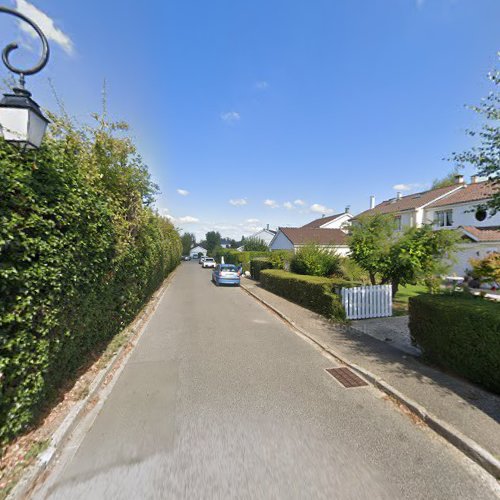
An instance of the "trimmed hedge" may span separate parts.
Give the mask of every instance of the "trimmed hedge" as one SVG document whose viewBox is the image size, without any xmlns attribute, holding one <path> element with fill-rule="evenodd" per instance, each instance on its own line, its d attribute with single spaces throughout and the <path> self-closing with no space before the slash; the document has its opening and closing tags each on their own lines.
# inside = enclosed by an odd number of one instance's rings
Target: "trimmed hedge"
<svg viewBox="0 0 500 500">
<path fill-rule="evenodd" d="M 221 263 L 221 257 L 225 257 L 224 258 L 225 263 L 237 265 L 242 264 L 244 271 L 250 271 L 250 261 L 255 258 L 260 257 L 267 257 L 271 255 L 271 252 L 246 251 L 240 252 L 238 250 L 230 249 L 220 249 L 216 252 L 215 257 L 217 262 Z"/>
<path fill-rule="evenodd" d="M 250 269 L 251 277 L 255 280 L 260 280 L 260 271 L 267 269 L 273 269 L 273 262 L 268 258 L 260 257 L 251 260 L 250 265 Z"/>
<path fill-rule="evenodd" d="M 357 286 L 357 283 L 347 282 L 335 279 L 313 276 L 300 275 L 281 270 L 272 270 L 268 269 L 260 271 L 260 281 L 262 286 L 269 291 L 329 318 L 345 321 L 345 311 L 341 303 L 340 297 L 336 292 L 337 288 Z"/>
<path fill-rule="evenodd" d="M 105 348 L 110 339 L 132 320 L 180 259 L 181 247 L 179 235 L 170 222 L 149 209 L 155 187 L 129 139 L 116 137 L 102 123 L 92 132 L 76 130 L 52 117 L 52 130 L 36 153 L 23 153 L 0 139 L 0 446 L 26 430 L 55 399 L 62 386 L 72 379 L 81 367 Z"/>
<path fill-rule="evenodd" d="M 462 376 L 500 394 L 500 305 L 477 297 L 450 295 L 423 295 L 411 297 L 409 301 L 409 323 L 412 339 L 419 344 L 428 358 L 435 363 L 451 370 Z"/>
</svg>

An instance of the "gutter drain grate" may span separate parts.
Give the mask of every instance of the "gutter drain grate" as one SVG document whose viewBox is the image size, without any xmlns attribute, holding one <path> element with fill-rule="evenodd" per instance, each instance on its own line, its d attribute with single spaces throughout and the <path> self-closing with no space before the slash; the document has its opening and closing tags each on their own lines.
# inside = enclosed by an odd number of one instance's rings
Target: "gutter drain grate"
<svg viewBox="0 0 500 500">
<path fill-rule="evenodd" d="M 344 387 L 349 388 L 367 386 L 368 384 L 349 369 L 345 367 L 341 367 L 339 368 L 334 368 L 326 369 L 326 371 L 341 383 Z"/>
</svg>

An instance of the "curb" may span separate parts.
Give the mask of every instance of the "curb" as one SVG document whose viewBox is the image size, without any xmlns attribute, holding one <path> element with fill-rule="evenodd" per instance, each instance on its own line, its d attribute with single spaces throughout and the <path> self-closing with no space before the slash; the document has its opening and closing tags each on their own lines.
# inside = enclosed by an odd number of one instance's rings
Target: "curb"
<svg viewBox="0 0 500 500">
<path fill-rule="evenodd" d="M 379 377 L 367 370 L 351 362 L 339 354 L 322 344 L 301 328 L 291 319 L 274 306 L 250 290 L 245 285 L 240 288 L 274 312 L 299 333 L 307 338 L 323 351 L 329 354 L 337 360 L 360 374 L 376 387 L 393 398 L 426 424 L 430 428 L 466 455 L 494 477 L 500 480 L 500 460 L 496 459 L 493 455 L 473 440 L 466 436 L 449 424 L 430 413 L 427 409 L 403 394 Z"/>
<path fill-rule="evenodd" d="M 151 317 L 158 307 L 168 287 L 178 268 L 177 266 L 169 275 L 141 310 L 133 321 L 127 328 L 135 326 L 136 331 L 127 342 L 123 344 L 113 356 L 106 366 L 100 370 L 89 386 L 87 396 L 74 405 L 50 438 L 50 444 L 46 450 L 38 456 L 34 464 L 27 468 L 24 474 L 8 495 L 7 500 L 13 500 L 20 498 L 28 498 L 37 481 L 41 476 L 53 463 L 58 453 L 86 413 L 87 406 L 96 396 L 106 379 L 113 371 L 125 350 L 132 343 L 132 349 L 124 356 L 123 361 L 127 361 L 136 344 L 142 336 Z"/>
</svg>

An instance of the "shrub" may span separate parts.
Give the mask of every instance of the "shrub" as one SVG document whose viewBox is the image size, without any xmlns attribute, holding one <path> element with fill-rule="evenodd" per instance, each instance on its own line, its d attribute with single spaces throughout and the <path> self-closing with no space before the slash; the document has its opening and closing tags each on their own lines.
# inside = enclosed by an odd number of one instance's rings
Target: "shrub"
<svg viewBox="0 0 500 500">
<path fill-rule="evenodd" d="M 482 281 L 491 281 L 500 282 L 500 252 L 492 252 L 482 259 L 469 259 L 472 266 L 472 271 L 471 273 L 473 277 L 481 280 Z"/>
<path fill-rule="evenodd" d="M 244 250 L 247 251 L 251 251 L 266 252 L 270 251 L 268 246 L 262 239 L 256 238 L 247 238 L 249 239 L 245 240 L 244 246 Z"/>
<path fill-rule="evenodd" d="M 345 312 L 341 302 L 340 296 L 335 291 L 344 286 L 353 286 L 358 284 L 329 278 L 312 276 L 300 275 L 281 270 L 261 270 L 260 275 L 261 285 L 266 289 L 289 300 L 325 316 L 329 318 L 345 321 Z"/>
<path fill-rule="evenodd" d="M 348 281 L 354 281 L 359 282 L 366 285 L 370 284 L 370 278 L 368 272 L 362 268 L 359 264 L 352 259 L 348 257 L 340 257 L 340 268 L 338 274 L 340 277 Z"/>
<path fill-rule="evenodd" d="M 250 265 L 250 269 L 251 277 L 256 280 L 260 280 L 260 272 L 265 269 L 273 269 L 273 264 L 269 258 L 259 257 L 261 258 L 256 258 L 251 260 Z"/>
<path fill-rule="evenodd" d="M 2 445 L 29 427 L 67 381 L 96 353 L 131 320 L 179 261 L 181 250 L 180 238 L 170 222 L 154 213 L 150 207 L 156 189 L 129 139 L 115 137 L 111 131 L 124 126 L 107 124 L 101 121 L 96 129 L 76 130 L 52 116 L 52 130 L 36 153 L 22 153 L 0 140 L 0 416 L 0 441 Z"/>
<path fill-rule="evenodd" d="M 439 365 L 452 370 L 458 374 L 500 394 L 500 305 L 489 302 L 481 298 L 454 294 L 440 295 L 424 295 L 409 298 L 409 323 L 412 339 L 419 344 L 428 358 Z"/>
<path fill-rule="evenodd" d="M 302 275 L 319 276 L 330 276 L 340 271 L 340 257 L 336 254 L 323 249 L 315 244 L 310 244 L 300 248 L 296 253 L 291 260 L 290 267 L 291 272 Z"/>
</svg>

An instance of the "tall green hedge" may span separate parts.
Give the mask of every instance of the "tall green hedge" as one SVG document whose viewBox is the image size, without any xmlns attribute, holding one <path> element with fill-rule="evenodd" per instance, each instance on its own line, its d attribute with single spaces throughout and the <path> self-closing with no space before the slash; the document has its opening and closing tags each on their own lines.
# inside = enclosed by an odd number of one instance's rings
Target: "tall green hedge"
<svg viewBox="0 0 500 500">
<path fill-rule="evenodd" d="M 409 323 L 412 339 L 418 343 L 427 357 L 436 363 L 451 370 L 468 379 L 500 394 L 500 305 L 480 298 L 452 295 L 423 295 L 411 297 L 409 301 Z"/>
<path fill-rule="evenodd" d="M 0 445 L 23 432 L 52 401 L 63 384 L 133 318 L 181 258 L 180 237 L 169 221 L 159 216 L 150 207 L 156 189 L 129 139 L 115 137 L 113 130 L 124 127 L 100 122 L 95 129 L 76 130 L 69 124 L 53 118 L 52 130 L 39 151 L 22 153 L 0 139 Z"/>
<path fill-rule="evenodd" d="M 300 275 L 281 270 L 269 269 L 260 271 L 260 280 L 262 287 L 289 300 L 325 316 L 329 318 L 345 321 L 345 311 L 341 303 L 340 296 L 336 293 L 336 289 L 346 286 L 355 286 L 355 283 L 334 279 L 314 276 Z"/>
<path fill-rule="evenodd" d="M 250 260 L 250 272 L 252 279 L 256 280 L 260 280 L 260 271 L 267 269 L 273 269 L 273 265 L 272 261 L 268 258 L 262 257 L 258 257 Z"/>
</svg>

